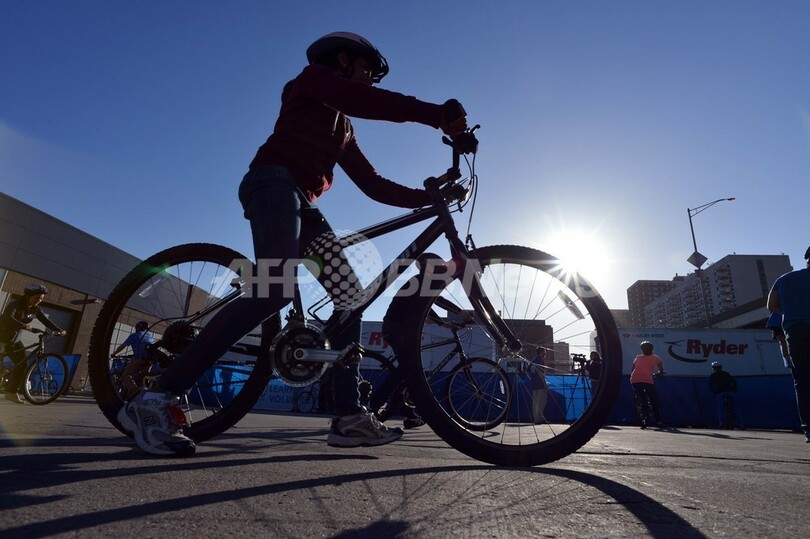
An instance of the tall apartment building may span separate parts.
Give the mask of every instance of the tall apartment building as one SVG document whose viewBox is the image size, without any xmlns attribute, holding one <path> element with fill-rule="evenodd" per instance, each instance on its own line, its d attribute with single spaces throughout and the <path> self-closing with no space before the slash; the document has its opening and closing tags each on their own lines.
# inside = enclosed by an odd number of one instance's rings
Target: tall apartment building
<svg viewBox="0 0 810 539">
<path fill-rule="evenodd" d="M 741 255 L 731 254 L 704 269 L 690 274 L 683 278 L 669 291 L 648 303 L 643 309 L 645 326 L 666 327 L 683 327 L 724 326 L 722 322 L 726 321 L 726 327 L 740 327 L 747 324 L 755 325 L 767 318 L 765 300 L 772 284 L 779 276 L 792 270 L 788 255 Z M 731 322 L 730 313 L 735 315 Z"/>
<path fill-rule="evenodd" d="M 645 307 L 653 301 L 674 289 L 685 278 L 681 276 L 677 276 L 670 280 L 641 280 L 637 281 L 627 289 L 627 293 L 629 312 L 629 323 L 626 327 L 651 327 L 656 326 L 655 319 L 647 320 L 645 316 Z"/>
</svg>

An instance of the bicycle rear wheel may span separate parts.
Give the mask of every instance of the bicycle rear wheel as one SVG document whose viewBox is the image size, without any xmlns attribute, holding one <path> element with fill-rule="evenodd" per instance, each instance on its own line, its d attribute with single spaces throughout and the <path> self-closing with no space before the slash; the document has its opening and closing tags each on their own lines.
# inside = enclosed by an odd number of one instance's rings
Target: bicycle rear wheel
<svg viewBox="0 0 810 539">
<path fill-rule="evenodd" d="M 26 371 L 23 393 L 27 401 L 35 405 L 44 405 L 53 402 L 64 392 L 69 382 L 69 368 L 64 358 L 57 354 L 47 354 L 36 358 Z"/>
<path fill-rule="evenodd" d="M 149 349 L 154 363 L 164 367 L 172 362 L 226 302 L 221 301 L 238 290 L 242 268 L 251 272 L 248 259 L 237 252 L 222 246 L 210 244 L 188 244 L 170 248 L 154 255 L 137 266 L 115 288 L 103 306 L 92 333 L 89 357 L 89 373 L 94 395 L 101 410 L 112 424 L 124 432 L 117 420 L 117 413 L 124 403 L 119 371 L 111 360 L 111 354 L 133 331 L 137 321 L 146 320 L 158 342 Z M 262 343 L 262 329 L 268 333 L 267 342 L 275 335 L 279 328 L 277 316 L 238 341 L 188 391 L 181 403 L 189 425 L 183 432 L 198 443 L 224 432 L 244 416 L 260 397 L 271 376 L 272 369 L 267 354 L 260 354 Z"/>
<path fill-rule="evenodd" d="M 476 459 L 499 465 L 529 466 L 547 463 L 567 456 L 589 441 L 608 417 L 617 394 L 621 375 L 621 347 L 615 323 L 609 310 L 592 285 L 575 273 L 567 271 L 557 259 L 538 250 L 515 246 L 492 246 L 475 250 L 467 270 L 478 265 L 482 292 L 523 346 L 520 352 L 512 353 L 497 345 L 480 326 L 465 337 L 463 345 L 468 356 L 487 358 L 506 373 L 512 391 L 503 421 L 487 423 L 487 419 L 504 406 L 498 399 L 493 399 L 474 413 L 462 420 L 445 387 L 446 379 L 460 368 L 452 363 L 441 367 L 439 374 L 432 372 L 449 350 L 429 344 L 447 341 L 447 330 L 432 321 L 436 314 L 449 319 L 472 311 L 472 305 L 465 290 L 470 290 L 469 272 L 454 279 L 433 279 L 420 287 L 420 296 L 413 299 L 403 326 L 404 336 L 400 358 L 409 389 L 422 416 L 439 436 L 456 449 Z M 531 380 L 530 358 L 538 346 L 547 351 L 545 378 L 547 386 L 546 404 L 539 416 L 532 412 L 539 386 Z M 602 372 L 595 388 L 585 384 L 580 372 L 584 363 L 573 361 L 573 354 L 587 354 L 596 350 L 602 355 Z M 479 374 L 482 387 L 497 388 L 498 374 Z"/>
</svg>

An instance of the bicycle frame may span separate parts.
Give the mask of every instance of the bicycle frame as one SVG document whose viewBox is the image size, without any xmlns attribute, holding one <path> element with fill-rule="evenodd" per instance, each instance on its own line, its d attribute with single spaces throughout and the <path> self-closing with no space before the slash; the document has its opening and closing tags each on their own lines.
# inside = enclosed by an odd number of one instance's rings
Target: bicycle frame
<svg viewBox="0 0 810 539">
<path fill-rule="evenodd" d="M 503 321 L 482 290 L 479 279 L 480 269 L 471 265 L 476 263 L 471 257 L 468 249 L 460 239 L 450 209 L 443 199 L 440 190 L 440 181 L 436 178 L 428 178 L 424 185 L 433 198 L 433 205 L 371 226 L 352 234 L 352 238 L 358 238 L 348 246 L 376 238 L 429 219 L 435 218 L 372 282 L 383 283 L 358 306 L 341 312 L 341 316 L 327 324 L 323 331 L 329 340 L 343 332 L 360 317 L 367 307 L 384 293 L 391 284 L 408 269 L 415 260 L 424 253 L 442 234 L 448 240 L 454 265 L 452 279 L 463 277 L 470 286 L 465 292 L 470 300 L 478 322 L 493 338 L 499 346 L 514 353 L 520 350 L 520 343 Z M 340 352 L 322 350 L 308 354 L 303 350 L 298 360 L 331 362 L 337 360 Z M 293 309 L 298 322 L 304 322 L 297 283 Z"/>
<path fill-rule="evenodd" d="M 8 370 L 9 373 L 21 369 L 25 370 L 31 365 L 34 359 L 38 359 L 46 353 L 44 347 L 45 341 L 49 335 L 46 333 L 41 333 L 38 338 L 38 342 L 31 344 L 18 350 L 25 356 L 25 360 L 18 363 Z M 5 355 L 9 355 L 7 352 Z"/>
</svg>

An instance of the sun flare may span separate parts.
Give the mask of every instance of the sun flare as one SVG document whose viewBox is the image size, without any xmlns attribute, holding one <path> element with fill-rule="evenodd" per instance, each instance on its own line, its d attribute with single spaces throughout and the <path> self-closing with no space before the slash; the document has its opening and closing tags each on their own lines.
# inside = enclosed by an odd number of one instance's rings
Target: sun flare
<svg viewBox="0 0 810 539">
<path fill-rule="evenodd" d="M 596 286 L 605 286 L 610 276 L 610 251 L 608 245 L 594 233 L 587 232 L 580 230 L 567 230 L 551 237 L 544 243 L 541 249 L 558 258 L 566 272 L 577 273 Z"/>
</svg>

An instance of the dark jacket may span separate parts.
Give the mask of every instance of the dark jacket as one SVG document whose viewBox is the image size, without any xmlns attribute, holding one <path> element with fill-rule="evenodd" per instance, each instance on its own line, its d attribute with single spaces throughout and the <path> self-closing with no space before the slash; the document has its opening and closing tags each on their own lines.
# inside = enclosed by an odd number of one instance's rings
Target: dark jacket
<svg viewBox="0 0 810 539">
<path fill-rule="evenodd" d="M 406 187 L 381 177 L 365 157 L 357 144 L 352 126 L 347 116 L 396 122 L 416 122 L 439 128 L 442 115 L 442 106 L 421 101 L 413 97 L 351 81 L 322 66 L 310 65 L 285 86 L 282 96 L 282 105 L 273 133 L 259 149 L 249 168 L 267 165 L 283 166 L 293 174 L 301 191 L 313 202 L 329 188 L 333 181 L 333 169 L 337 163 L 355 184 L 369 197 L 379 202 L 394 206 L 412 208 L 428 205 L 431 200 L 424 190 Z"/>
<path fill-rule="evenodd" d="M 51 321 L 39 306 L 28 307 L 25 298 L 20 298 L 9 303 L 0 318 L 0 343 L 10 343 L 15 340 L 17 332 L 36 319 L 42 323 L 49 329 L 53 331 L 63 331 L 58 326 Z"/>
<path fill-rule="evenodd" d="M 716 394 L 726 392 L 737 392 L 737 385 L 736 381 L 731 374 L 726 371 L 721 370 L 717 370 L 710 375 L 709 382 L 712 392 Z"/>
</svg>

